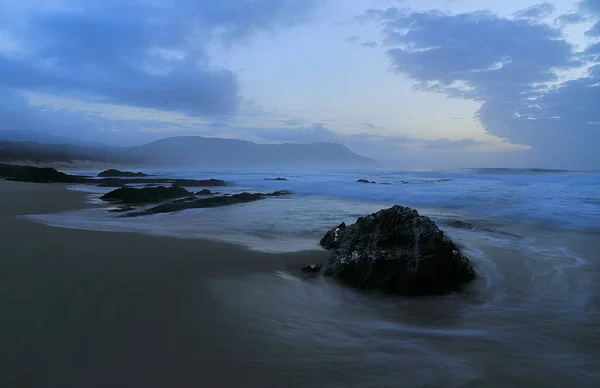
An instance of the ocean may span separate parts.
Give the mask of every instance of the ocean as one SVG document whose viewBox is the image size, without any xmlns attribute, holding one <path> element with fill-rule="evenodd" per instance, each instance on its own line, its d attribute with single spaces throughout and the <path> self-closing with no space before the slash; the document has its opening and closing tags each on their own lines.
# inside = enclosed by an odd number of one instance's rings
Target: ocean
<svg viewBox="0 0 600 388">
<path fill-rule="evenodd" d="M 596 387 L 600 381 L 600 172 L 496 169 L 468 169 L 448 171 L 361 170 L 320 172 L 269 170 L 236 171 L 154 170 L 146 173 L 191 179 L 220 178 L 231 185 L 211 189 L 225 193 L 291 190 L 293 195 L 220 208 L 188 210 L 176 213 L 119 219 L 106 205 L 55 214 L 30 215 L 26 218 L 53 226 L 93 230 L 128 231 L 181 237 L 214 239 L 246 245 L 249 249 L 270 252 L 288 252 L 319 249 L 318 242 L 326 231 L 342 222 L 351 223 L 358 217 L 396 204 L 413 207 L 434 220 L 463 250 L 472 261 L 479 277 L 464 293 L 432 298 L 393 298 L 355 292 L 321 277 L 308 282 L 287 271 L 212 279 L 208 286 L 221 309 L 224 327 L 230 325 L 237 348 L 292 379 L 301 375 L 306 387 L 497 387 L 516 386 L 539 387 Z M 98 196 L 111 189 L 75 185 L 70 189 L 87 191 L 89 202 L 99 204 Z M 471 228 L 454 228 L 456 219 L 471 224 Z M 95 175 L 99 171 L 75 171 L 84 175 Z M 366 179 L 376 183 L 357 183 L 357 179 Z M 286 181 L 264 180 L 284 176 Z"/>
</svg>

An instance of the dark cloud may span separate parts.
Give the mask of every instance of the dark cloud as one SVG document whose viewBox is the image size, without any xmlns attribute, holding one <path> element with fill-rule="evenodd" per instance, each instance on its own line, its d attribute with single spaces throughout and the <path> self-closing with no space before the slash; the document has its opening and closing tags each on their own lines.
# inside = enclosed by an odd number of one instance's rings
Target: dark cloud
<svg viewBox="0 0 600 388">
<path fill-rule="evenodd" d="M 570 13 L 563 15 L 559 16 L 556 20 L 558 23 L 567 25 L 568 24 L 575 24 L 583 22 L 587 20 L 586 16 L 580 13 Z"/>
<path fill-rule="evenodd" d="M 595 37 L 600 36 L 600 0 L 583 0 L 580 4 L 579 8 L 579 12 L 584 15 L 587 15 L 592 18 L 596 20 L 595 24 L 590 30 L 586 32 L 586 35 Z"/>
<path fill-rule="evenodd" d="M 361 23 L 365 23 L 374 21 L 378 21 L 382 19 L 384 11 L 383 10 L 375 9 L 367 9 L 364 13 L 355 17 L 354 19 Z"/>
<path fill-rule="evenodd" d="M 234 114 L 239 104 L 237 76 L 230 70 L 212 68 L 204 47 L 216 39 L 223 44 L 235 44 L 258 32 L 291 25 L 306 20 L 318 0 L 259 0 L 248 2 L 234 0 L 206 1 L 187 0 L 142 2 L 132 1 L 113 1 L 101 2 L 81 0 L 68 9 L 49 12 L 30 12 L 26 21 L 16 18 L 5 27 L 23 46 L 17 54 L 0 53 L 0 86 L 16 89 L 57 94 L 103 102 L 183 112 L 190 115 L 212 116 Z"/>
<path fill-rule="evenodd" d="M 347 43 L 356 43 L 360 41 L 360 37 L 358 36 L 350 36 L 345 39 Z"/>
<path fill-rule="evenodd" d="M 526 19 L 506 19 L 487 12 L 476 12 L 453 15 L 437 11 L 419 12 L 381 11 L 386 16 L 381 23 L 388 56 L 395 72 L 407 75 L 416 81 L 416 89 L 443 93 L 451 97 L 476 100 L 483 104 L 475 116 L 492 135 L 509 139 L 512 143 L 532 146 L 532 151 L 520 152 L 524 164 L 540 163 L 549 166 L 579 167 L 600 166 L 593 144 L 600 144 L 600 131 L 588 122 L 600 121 L 600 112 L 597 108 L 600 88 L 594 85 L 600 83 L 600 75 L 594 66 L 588 76 L 567 83 L 558 88 L 548 89 L 545 84 L 557 80 L 555 69 L 569 70 L 581 66 L 582 62 L 574 55 L 572 47 L 563 37 L 558 29 Z M 596 55 L 597 46 L 593 46 L 585 53 L 588 60 Z M 591 12 L 589 0 L 581 6 Z"/>
<path fill-rule="evenodd" d="M 539 19 L 547 17 L 554 13 L 556 9 L 553 4 L 547 2 L 545 3 L 541 3 L 516 12 L 513 15 L 518 18 L 533 19 Z"/>
<path fill-rule="evenodd" d="M 366 41 L 361 43 L 360 42 L 360 46 L 368 48 L 374 48 L 378 47 L 378 44 L 376 42 L 372 41 Z"/>
</svg>

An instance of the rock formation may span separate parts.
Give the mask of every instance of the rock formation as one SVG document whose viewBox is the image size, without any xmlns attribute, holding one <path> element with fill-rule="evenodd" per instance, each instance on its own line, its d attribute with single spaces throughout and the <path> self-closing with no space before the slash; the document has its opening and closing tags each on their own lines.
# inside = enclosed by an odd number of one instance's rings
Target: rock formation
<svg viewBox="0 0 600 388">
<path fill-rule="evenodd" d="M 350 286 L 368 290 L 379 290 L 385 293 L 401 295 L 442 295 L 459 290 L 461 285 L 475 279 L 475 272 L 469 260 L 461 254 L 460 249 L 427 217 L 419 215 L 415 209 L 399 206 L 395 206 L 364 217 L 358 218 L 355 224 L 347 226 L 343 223 L 326 233 L 320 243 L 326 249 L 332 252 L 324 275 L 333 277 Z"/>
</svg>

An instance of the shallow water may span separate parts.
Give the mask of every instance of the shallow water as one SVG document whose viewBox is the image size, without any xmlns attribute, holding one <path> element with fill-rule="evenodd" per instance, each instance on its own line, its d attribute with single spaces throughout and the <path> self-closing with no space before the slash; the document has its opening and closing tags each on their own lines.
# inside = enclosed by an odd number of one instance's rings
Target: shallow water
<svg viewBox="0 0 600 388">
<path fill-rule="evenodd" d="M 496 387 L 517 386 L 540 387 L 594 387 L 600 385 L 600 257 L 600 173 L 483 170 L 479 171 L 421 172 L 363 171 L 324 174 L 259 172 L 179 171 L 179 177 L 224 178 L 234 185 L 216 189 L 223 192 L 291 190 L 296 194 L 289 198 L 272 198 L 258 202 L 222 208 L 190 210 L 179 213 L 120 219 L 104 208 L 29 217 L 34 220 L 58 226 L 99 230 L 123 230 L 192 237 L 206 237 L 242 243 L 253 249 L 269 251 L 292 251 L 318 248 L 318 241 L 325 231 L 342 221 L 353 222 L 357 217 L 397 203 L 418 208 L 421 213 L 431 216 L 471 258 L 480 277 L 462 294 L 431 298 L 394 298 L 359 293 L 322 278 L 303 279 L 293 270 L 212 279 L 199 286 L 213 298 L 223 348 L 230 348 L 231 357 L 242 357 L 267 369 L 290 386 L 323 387 Z M 473 223 L 474 230 L 449 228 L 445 222 L 458 219 Z M 104 189 L 86 188 L 93 203 Z M 355 183 L 359 177 L 390 185 Z M 288 177 L 289 181 L 263 181 L 276 175 Z"/>
</svg>

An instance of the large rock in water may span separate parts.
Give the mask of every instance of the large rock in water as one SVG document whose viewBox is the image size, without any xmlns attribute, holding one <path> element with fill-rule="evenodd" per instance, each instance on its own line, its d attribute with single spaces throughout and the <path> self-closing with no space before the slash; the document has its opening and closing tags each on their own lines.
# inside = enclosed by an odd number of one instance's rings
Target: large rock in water
<svg viewBox="0 0 600 388">
<path fill-rule="evenodd" d="M 53 168 L 47 167 L 44 168 L 40 167 L 4 164 L 0 164 L 0 178 L 5 178 L 10 181 L 16 181 L 38 183 L 81 183 L 85 182 L 87 178 L 79 176 L 68 175 Z"/>
<path fill-rule="evenodd" d="M 149 187 L 139 188 L 125 187 L 114 190 L 101 196 L 100 199 L 106 201 L 124 204 L 139 204 L 159 202 L 171 199 L 185 197 L 192 195 L 194 194 L 181 187 L 169 187 L 159 186 L 157 187 Z"/>
<path fill-rule="evenodd" d="M 114 169 L 111 169 L 103 171 L 96 176 L 101 177 L 146 177 L 149 175 L 142 172 L 121 171 L 119 170 Z"/>
<path fill-rule="evenodd" d="M 461 254 L 460 249 L 427 217 L 419 215 L 417 211 L 407 207 L 395 206 L 364 217 L 358 218 L 355 224 L 347 226 L 343 223 L 326 233 L 320 243 L 326 249 L 332 252 L 324 275 L 333 277 L 348 285 L 362 289 L 377 290 L 390 294 L 407 295 L 442 295 L 459 290 L 461 285 L 475 279 L 475 272 L 469 260 Z"/>
</svg>

